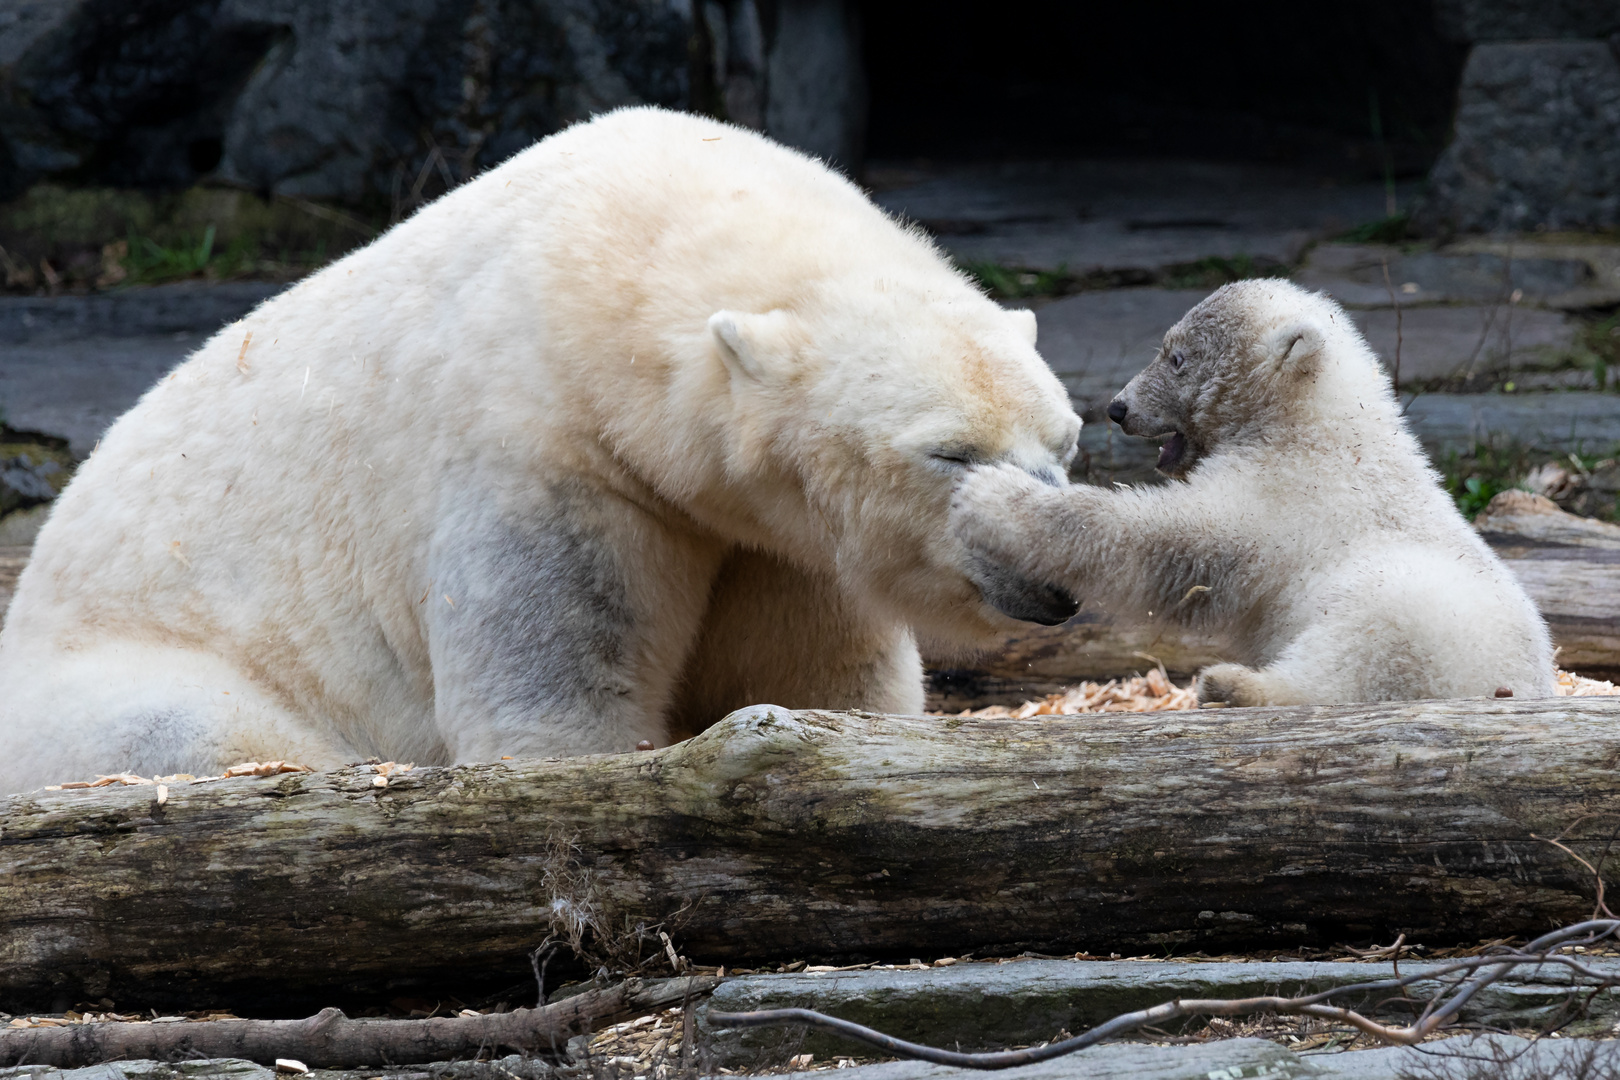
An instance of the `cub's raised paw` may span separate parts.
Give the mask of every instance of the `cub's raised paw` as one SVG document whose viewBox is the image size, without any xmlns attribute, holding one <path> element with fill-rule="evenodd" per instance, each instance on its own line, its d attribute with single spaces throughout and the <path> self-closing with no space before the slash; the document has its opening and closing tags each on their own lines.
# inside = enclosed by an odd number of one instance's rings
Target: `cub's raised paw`
<svg viewBox="0 0 1620 1080">
<path fill-rule="evenodd" d="M 1225 663 L 1206 667 L 1197 674 L 1195 691 L 1200 705 L 1222 704 L 1235 707 L 1265 704 L 1260 698 L 1260 676 L 1258 672 L 1239 664 Z"/>
<path fill-rule="evenodd" d="M 965 473 L 953 492 L 950 513 L 951 528 L 959 540 L 971 547 L 992 551 L 1004 549 L 1032 509 L 1031 502 L 1050 489 L 1022 470 L 1006 464 L 972 466 Z"/>
</svg>

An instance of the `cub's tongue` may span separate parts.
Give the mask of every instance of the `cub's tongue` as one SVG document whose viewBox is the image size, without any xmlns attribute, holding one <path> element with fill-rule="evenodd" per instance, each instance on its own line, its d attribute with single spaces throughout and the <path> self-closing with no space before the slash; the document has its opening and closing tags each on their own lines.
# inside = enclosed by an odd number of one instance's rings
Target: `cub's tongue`
<svg viewBox="0 0 1620 1080">
<path fill-rule="evenodd" d="M 1157 464 L 1157 469 L 1164 469 L 1174 465 L 1181 457 L 1185 449 L 1185 437 L 1178 431 L 1162 444 Z"/>
</svg>

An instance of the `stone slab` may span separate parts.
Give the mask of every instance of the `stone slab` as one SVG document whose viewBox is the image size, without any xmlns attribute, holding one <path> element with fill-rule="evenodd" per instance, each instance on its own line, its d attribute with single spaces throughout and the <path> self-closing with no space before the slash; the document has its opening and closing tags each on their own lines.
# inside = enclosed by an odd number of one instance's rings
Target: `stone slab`
<svg viewBox="0 0 1620 1080">
<path fill-rule="evenodd" d="M 106 428 L 149 388 L 205 340 L 207 333 L 181 331 L 160 336 L 128 337 L 70 337 L 61 341 L 39 341 L 0 345 L 0 404 L 10 425 L 16 428 L 41 431 L 67 438 L 74 455 L 86 457 Z"/>
<path fill-rule="evenodd" d="M 950 254 L 964 261 L 982 260 L 1025 269 L 1148 274 L 1211 257 L 1248 257 L 1292 264 L 1310 242 L 1386 215 L 1386 192 L 1380 183 L 1330 185 L 1313 176 L 1266 166 L 1190 161 L 1091 160 L 973 164 L 929 170 L 872 170 L 878 204 L 931 230 Z M 1414 198 L 1416 187 L 1402 185 L 1396 197 L 1402 206 Z"/>
<path fill-rule="evenodd" d="M 841 1080 L 943 1080 L 971 1075 L 991 1075 L 1009 1080 L 1250 1080 L 1287 1080 L 1333 1076 L 1319 1061 L 1308 1060 L 1266 1040 L 1246 1038 L 1186 1046 L 1158 1046 L 1124 1043 L 1105 1044 L 1046 1062 L 984 1074 L 968 1073 L 960 1069 L 917 1062 L 892 1062 L 839 1070 Z M 812 1074 L 788 1074 L 803 1077 Z"/>
<path fill-rule="evenodd" d="M 1397 1047 L 1335 1053 L 1297 1053 L 1263 1039 L 1242 1038 L 1175 1047 L 1112 1042 L 1039 1064 L 997 1072 L 1008 1080 L 1287 1080 L 1319 1077 L 1352 1080 L 1407 1080 L 1414 1076 L 1469 1076 L 1469 1064 L 1513 1059 L 1514 1076 L 1581 1076 L 1580 1063 L 1590 1055 L 1602 1070 L 1620 1066 L 1620 1043 L 1583 1039 L 1547 1039 L 1534 1042 L 1510 1035 L 1461 1036 L 1428 1043 L 1420 1048 Z M 36 1064 L 0 1069 L 0 1080 L 266 1080 L 287 1075 L 242 1059 L 204 1059 L 171 1063 L 137 1060 L 66 1070 Z M 555 1068 L 540 1060 L 512 1055 L 494 1061 L 448 1062 L 342 1070 L 312 1070 L 311 1080 L 547 1080 L 551 1077 L 599 1077 L 587 1064 Z M 944 1080 L 965 1075 L 962 1070 L 912 1061 L 895 1061 L 840 1070 L 842 1080 Z M 818 1073 L 790 1073 L 795 1077 L 822 1076 Z"/>
<path fill-rule="evenodd" d="M 1062 271 L 1078 275 L 1122 275 L 1147 277 L 1205 259 L 1252 259 L 1261 265 L 1286 266 L 1295 263 L 1318 234 L 1307 229 L 1273 229 L 1226 226 L 1137 229 L 1125 221 L 1091 221 L 1017 222 L 991 228 L 979 235 L 940 237 L 941 244 L 961 264 L 981 262 L 1036 271 Z"/>
<path fill-rule="evenodd" d="M 96 294 L 49 297 L 0 297 L 0 347 L 32 342 L 55 342 L 84 338 L 135 337 L 184 332 L 208 334 L 244 316 L 259 304 L 289 287 L 285 284 L 258 282 L 234 282 L 216 283 L 188 282 Z"/>
<path fill-rule="evenodd" d="M 1547 1039 L 1534 1042 L 1510 1035 L 1463 1036 L 1426 1043 L 1420 1048 L 1398 1047 L 1322 1054 L 1296 1053 L 1261 1039 L 1234 1039 L 1187 1046 L 1151 1046 L 1123 1043 L 1106 1044 L 1040 1064 L 1002 1071 L 994 1075 L 1012 1080 L 1244 1080 L 1251 1078 L 1336 1077 L 1358 1080 L 1412 1080 L 1417 1077 L 1462 1079 L 1481 1076 L 1550 1077 L 1606 1076 L 1620 1064 L 1620 1043 L 1585 1039 Z M 960 1070 L 917 1062 L 900 1061 L 840 1070 L 840 1080 L 938 1080 L 969 1075 Z M 1481 1069 L 1481 1064 L 1513 1060 L 1506 1070 Z M 1584 1071 L 1579 1065 L 1589 1054 L 1596 1059 L 1597 1071 Z"/>
<path fill-rule="evenodd" d="M 1326 243 L 1312 248 L 1294 278 L 1302 285 L 1324 291 L 1349 307 L 1383 307 L 1443 303 L 1502 304 L 1518 289 L 1522 305 L 1574 310 L 1620 303 L 1620 246 L 1593 242 L 1565 243 L 1537 239 L 1509 242 L 1476 238 L 1430 250 L 1409 250 L 1389 245 Z M 1389 274 L 1388 285 L 1383 278 L 1386 266 Z"/>
<path fill-rule="evenodd" d="M 1407 406 L 1406 414 L 1420 440 L 1431 452 L 1442 456 L 1453 450 L 1466 454 L 1475 444 L 1505 446 L 1512 443 L 1553 453 L 1609 454 L 1620 442 L 1620 395 L 1591 392 L 1547 392 L 1507 394 L 1421 394 Z"/>
<path fill-rule="evenodd" d="M 1272 993 L 1300 994 L 1390 977 L 1388 965 L 1360 963 L 1198 963 L 1178 962 L 1028 960 L 998 964 L 962 964 L 941 968 L 744 976 L 726 981 L 699 1011 L 699 1027 L 705 1032 L 717 1064 L 730 1066 L 756 1062 L 783 1044 L 779 1029 L 714 1029 L 708 1022 L 708 1012 L 798 1007 L 818 1010 L 924 1044 L 978 1050 L 1052 1040 L 1061 1029 L 1077 1033 L 1121 1014 L 1179 998 L 1240 998 Z M 1501 1027 L 1525 1027 L 1545 1021 L 1564 1005 L 1569 991 L 1559 975 L 1543 973 L 1540 977 L 1501 981 L 1475 996 L 1460 1015 L 1463 1021 Z M 796 1052 L 814 1052 L 820 1056 L 852 1053 L 849 1042 L 810 1032 Z M 1608 991 L 1594 999 L 1590 1015 L 1607 1025 L 1620 1019 L 1620 993 Z M 1342 1003 L 1392 1017 L 1409 1015 L 1403 1008 L 1351 994 Z M 1441 966 L 1435 963 L 1402 964 L 1404 974 L 1421 974 Z M 1421 999 L 1439 990 L 1439 983 L 1421 982 L 1411 992 Z M 1619 974 L 1620 962 L 1599 962 Z"/>
<path fill-rule="evenodd" d="M 1350 311 L 1350 315 L 1387 370 L 1393 372 L 1399 344 L 1400 375 L 1403 385 L 1416 381 L 1452 379 L 1470 372 L 1476 375 L 1531 370 L 1561 363 L 1574 346 L 1580 326 L 1575 319 L 1558 312 L 1514 305 L 1489 306 L 1472 305 L 1404 308 L 1398 313 L 1392 308 Z"/>
</svg>

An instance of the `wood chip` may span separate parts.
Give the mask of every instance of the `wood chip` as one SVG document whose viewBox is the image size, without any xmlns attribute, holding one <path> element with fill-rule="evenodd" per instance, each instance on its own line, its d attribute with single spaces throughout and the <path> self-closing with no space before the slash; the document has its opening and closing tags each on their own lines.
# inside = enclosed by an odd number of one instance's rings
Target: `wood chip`
<svg viewBox="0 0 1620 1080">
<path fill-rule="evenodd" d="M 966 710 L 955 715 L 974 718 L 1028 719 L 1039 716 L 1121 712 L 1148 712 L 1190 710 L 1199 707 L 1191 682 L 1185 687 L 1176 687 L 1162 670 L 1155 669 L 1142 676 L 1109 680 L 1105 683 L 1083 682 L 1062 692 L 1015 706 L 991 706 L 975 710 Z M 1560 670 L 1557 674 L 1556 693 L 1560 696 L 1620 696 L 1620 685 Z M 1204 707 L 1220 707 L 1225 703 L 1210 703 Z"/>
</svg>

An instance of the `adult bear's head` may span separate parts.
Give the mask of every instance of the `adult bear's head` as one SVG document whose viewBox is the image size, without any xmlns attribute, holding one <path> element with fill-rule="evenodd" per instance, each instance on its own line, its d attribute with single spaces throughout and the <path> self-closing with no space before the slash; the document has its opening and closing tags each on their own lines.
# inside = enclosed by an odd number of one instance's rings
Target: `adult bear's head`
<svg viewBox="0 0 1620 1080">
<path fill-rule="evenodd" d="M 910 623 L 921 635 L 940 643 L 972 641 L 1006 626 L 1006 616 L 1054 624 L 1074 614 L 1074 601 L 1039 584 L 985 571 L 952 535 L 947 525 L 952 488 L 969 465 L 1008 462 L 1051 484 L 1060 484 L 1076 450 L 1080 425 L 1063 388 L 1035 351 L 1035 314 L 1001 309 L 953 273 L 920 283 L 836 281 L 808 289 L 789 307 L 757 312 L 720 310 L 708 320 L 716 352 L 728 371 L 733 421 L 727 435 L 728 471 L 758 491 L 761 478 L 778 495 L 758 510 L 776 518 L 767 525 L 772 545 L 793 560 L 831 571 L 849 596 Z"/>
</svg>

